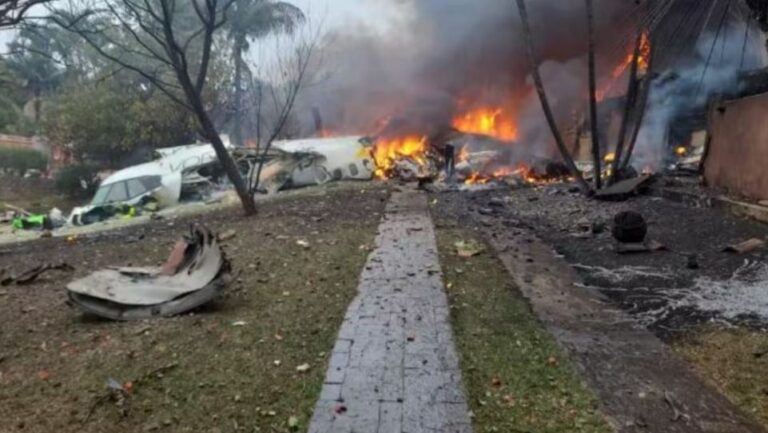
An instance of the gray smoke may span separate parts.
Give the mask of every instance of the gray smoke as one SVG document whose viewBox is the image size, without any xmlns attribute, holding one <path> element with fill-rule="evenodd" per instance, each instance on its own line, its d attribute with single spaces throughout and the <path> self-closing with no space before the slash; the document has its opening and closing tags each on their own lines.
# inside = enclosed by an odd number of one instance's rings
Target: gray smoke
<svg viewBox="0 0 768 433">
<path fill-rule="evenodd" d="M 328 36 L 322 53 L 325 80 L 304 92 L 301 103 L 306 113 L 312 105 L 320 108 L 325 126 L 336 131 L 350 133 L 371 133 L 389 116 L 395 116 L 394 123 L 404 130 L 416 130 L 427 134 L 448 124 L 456 113 L 458 103 L 503 105 L 514 102 L 523 122 L 522 131 L 527 141 L 548 143 L 551 139 L 542 129 L 543 122 L 535 95 L 528 94 L 528 62 L 522 43 L 516 5 L 508 0 L 402 0 L 397 3 L 410 18 L 409 22 L 388 35 L 373 34 L 362 27 L 353 25 Z M 584 95 L 587 77 L 583 59 L 586 51 L 586 18 L 583 3 L 558 0 L 528 1 L 538 51 L 543 61 L 542 70 L 558 117 L 566 123 L 573 108 Z M 626 2 L 605 0 L 596 2 L 599 30 L 606 34 Z"/>
<path fill-rule="evenodd" d="M 740 73 L 746 70 L 750 70 L 765 66 L 758 54 L 760 50 L 759 44 L 749 43 L 761 38 L 750 38 L 744 51 L 744 38 L 746 28 L 742 25 L 726 28 L 719 34 L 712 32 L 704 34 L 697 43 L 695 55 L 685 65 L 665 70 L 654 82 L 650 96 L 648 110 L 638 139 L 634 162 L 639 167 L 662 168 L 670 154 L 668 133 L 674 122 L 687 115 L 705 116 L 708 104 L 715 96 L 732 97 L 740 91 Z"/>
<path fill-rule="evenodd" d="M 519 19 L 515 2 L 508 0 L 398 0 L 397 4 L 410 19 L 387 35 L 376 34 L 363 27 L 353 24 L 328 36 L 323 45 L 323 81 L 303 93 L 298 109 L 299 113 L 310 113 L 313 106 L 319 108 L 326 128 L 338 133 L 367 134 L 378 132 L 385 123 L 399 133 L 432 134 L 446 127 L 462 106 L 513 104 L 520 129 L 519 143 L 530 156 L 554 155 L 553 139 L 543 117 L 537 96 L 531 90 L 528 61 L 522 42 Z M 586 15 L 583 1 L 549 0 L 527 0 L 543 78 L 558 122 L 564 135 L 573 124 L 575 111 L 584 112 L 587 104 Z M 697 102 L 690 88 L 700 75 L 700 60 L 696 65 L 677 70 L 678 80 L 658 80 L 650 101 L 651 110 L 642 133 L 640 148 L 642 155 L 653 153 L 663 142 L 660 138 L 672 118 Z M 634 34 L 630 17 L 636 2 L 612 0 L 597 0 L 595 4 L 598 47 L 598 69 L 606 76 L 628 52 L 620 47 L 630 45 Z M 740 43 L 744 38 L 732 37 L 723 51 L 730 53 L 720 61 L 720 47 L 700 92 L 704 96 L 719 89 L 733 78 L 733 52 L 742 52 L 730 45 Z M 305 131 L 312 133 L 311 122 L 308 115 Z M 621 92 L 627 83 L 619 82 L 615 86 Z M 703 39 L 699 47 L 712 46 Z"/>
</svg>

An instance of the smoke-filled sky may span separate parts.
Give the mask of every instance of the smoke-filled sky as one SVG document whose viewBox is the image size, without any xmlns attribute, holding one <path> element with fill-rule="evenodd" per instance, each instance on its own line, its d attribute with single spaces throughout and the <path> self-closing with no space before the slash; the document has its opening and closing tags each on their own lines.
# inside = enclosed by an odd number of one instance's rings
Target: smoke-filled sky
<svg viewBox="0 0 768 433">
<path fill-rule="evenodd" d="M 441 128 L 464 106 L 490 105 L 499 106 L 516 115 L 533 117 L 537 114 L 525 112 L 535 108 L 526 92 L 529 67 L 521 41 L 519 20 L 514 2 L 507 0 L 413 0 L 352 2 L 342 0 L 331 4 L 329 17 L 349 13 L 359 21 L 350 20 L 343 26 L 329 26 L 330 35 L 325 45 L 323 66 L 329 78 L 324 84 L 305 93 L 302 103 L 319 107 L 328 124 L 347 132 L 368 132 L 380 120 L 392 115 L 400 118 L 400 128 L 408 129 Z M 582 2 L 555 0 L 528 1 L 538 49 L 543 59 L 542 71 L 551 87 L 552 98 L 564 117 L 572 108 L 560 102 L 578 100 L 577 95 L 584 92 L 584 86 L 574 85 L 586 78 L 583 59 L 586 48 L 585 10 Z M 627 10 L 627 2 L 611 0 L 596 1 L 597 23 L 601 34 L 616 23 L 620 12 Z M 315 5 L 323 0 L 303 0 Z M 353 10 L 343 6 L 354 4 Z"/>
</svg>

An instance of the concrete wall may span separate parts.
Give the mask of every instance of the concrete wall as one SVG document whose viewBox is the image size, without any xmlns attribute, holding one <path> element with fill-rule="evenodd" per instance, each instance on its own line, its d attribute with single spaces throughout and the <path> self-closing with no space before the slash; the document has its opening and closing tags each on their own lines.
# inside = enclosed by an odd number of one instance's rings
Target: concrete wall
<svg viewBox="0 0 768 433">
<path fill-rule="evenodd" d="M 708 185 L 725 189 L 731 193 L 754 200 L 768 200 L 768 93 L 714 105 L 709 114 L 710 143 L 704 165 L 704 175 Z"/>
<path fill-rule="evenodd" d="M 19 136 L 0 134 L 0 148 L 27 149 L 32 149 L 37 150 L 35 147 L 35 140 L 31 138 Z"/>
</svg>

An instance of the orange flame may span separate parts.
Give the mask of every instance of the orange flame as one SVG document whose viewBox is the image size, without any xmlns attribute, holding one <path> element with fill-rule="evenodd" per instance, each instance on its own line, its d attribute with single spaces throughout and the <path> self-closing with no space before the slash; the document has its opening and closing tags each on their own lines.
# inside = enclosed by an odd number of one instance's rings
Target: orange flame
<svg viewBox="0 0 768 433">
<path fill-rule="evenodd" d="M 517 139 L 518 135 L 518 129 L 512 115 L 500 108 L 482 107 L 468 111 L 454 118 L 452 126 L 456 129 L 464 133 L 488 135 L 503 141 L 513 141 Z"/>
<path fill-rule="evenodd" d="M 397 161 L 408 157 L 421 166 L 427 165 L 427 137 L 409 136 L 408 137 L 391 139 L 381 139 L 377 140 L 373 148 L 372 155 L 377 167 L 376 174 L 377 178 L 388 178 L 394 168 Z"/>
<path fill-rule="evenodd" d="M 315 134 L 319 138 L 334 138 L 338 136 L 336 133 L 330 130 L 326 129 L 322 129 Z"/>
<path fill-rule="evenodd" d="M 598 90 L 596 94 L 598 101 L 602 101 L 611 91 L 615 87 L 616 83 L 628 70 L 632 64 L 634 59 L 634 46 L 632 46 L 629 52 L 615 68 L 612 72 L 609 80 L 602 88 Z M 640 55 L 638 61 L 638 74 L 646 74 L 650 66 L 649 62 L 652 48 L 648 32 L 644 31 L 641 36 L 640 47 Z"/>
</svg>

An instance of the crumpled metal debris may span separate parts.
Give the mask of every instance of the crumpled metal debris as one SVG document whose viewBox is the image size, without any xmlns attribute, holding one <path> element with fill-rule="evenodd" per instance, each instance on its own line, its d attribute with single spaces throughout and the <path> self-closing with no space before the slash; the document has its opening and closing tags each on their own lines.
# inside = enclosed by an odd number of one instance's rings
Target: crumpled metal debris
<svg viewBox="0 0 768 433">
<path fill-rule="evenodd" d="M 193 227 L 190 234 L 176 244 L 167 263 L 161 267 L 147 268 L 112 268 L 97 271 L 84 278 L 74 281 L 67 285 L 68 294 L 71 302 L 85 312 L 113 320 L 137 320 L 178 315 L 196 308 L 214 300 L 229 283 L 231 279 L 229 262 L 220 248 L 216 236 L 209 230 L 203 227 Z"/>
<path fill-rule="evenodd" d="M 761 239 L 754 238 L 736 244 L 730 245 L 723 249 L 723 252 L 730 252 L 740 254 L 745 254 L 750 253 L 762 248 L 766 245 L 765 241 Z"/>
</svg>

